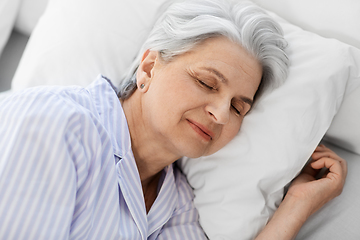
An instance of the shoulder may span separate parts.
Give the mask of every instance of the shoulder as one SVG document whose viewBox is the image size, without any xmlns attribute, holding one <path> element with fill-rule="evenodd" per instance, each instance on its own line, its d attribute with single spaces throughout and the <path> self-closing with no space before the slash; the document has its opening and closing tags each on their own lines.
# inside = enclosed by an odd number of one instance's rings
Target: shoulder
<svg viewBox="0 0 360 240">
<path fill-rule="evenodd" d="M 26 156 L 35 156 L 31 161 L 35 165 L 45 161 L 47 165 L 56 166 L 60 164 L 64 166 L 69 163 L 75 166 L 76 171 L 84 170 L 84 176 L 87 176 L 91 166 L 98 164 L 102 165 L 111 160 L 112 147 L 107 132 L 98 117 L 98 113 L 90 95 L 85 88 L 77 87 L 36 87 L 19 92 L 14 94 L 5 100 L 0 105 L 0 118 L 2 122 L 0 126 L 0 132 L 3 133 L 3 138 L 0 142 L 0 149 L 4 149 L 10 154 L 8 159 L 15 159 L 15 155 L 19 152 L 26 152 Z M 13 144 L 6 145 L 6 142 Z"/>
<path fill-rule="evenodd" d="M 16 122 L 29 122 L 33 124 L 46 121 L 51 121 L 64 124 L 73 118 L 83 118 L 91 112 L 95 112 L 95 108 L 92 104 L 90 94 L 83 88 L 73 86 L 75 87 L 36 87 L 17 92 L 8 97 L 8 98 L 1 102 L 0 115 L 4 120 L 7 119 L 13 123 Z"/>
<path fill-rule="evenodd" d="M 96 108 L 89 93 L 85 88 L 72 86 L 74 87 L 40 87 L 30 88 L 23 91 L 19 91 L 3 101 L 0 105 L 0 117 L 3 123 L 0 127 L 1 130 L 9 133 L 8 137 L 16 135 L 18 139 L 22 137 L 26 145 L 26 136 L 32 136 L 39 140 L 34 143 L 47 139 L 46 141 L 55 142 L 65 141 L 65 144 L 71 145 L 68 141 L 75 139 L 85 145 L 96 146 L 106 133 L 101 124 L 98 118 Z M 52 150 L 58 146 L 53 145 Z"/>
</svg>

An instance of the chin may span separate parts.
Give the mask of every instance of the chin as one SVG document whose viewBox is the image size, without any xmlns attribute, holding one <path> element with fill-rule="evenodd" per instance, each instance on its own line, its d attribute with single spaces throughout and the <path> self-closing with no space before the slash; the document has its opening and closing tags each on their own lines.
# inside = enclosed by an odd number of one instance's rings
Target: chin
<svg viewBox="0 0 360 240">
<path fill-rule="evenodd" d="M 199 158 L 203 156 L 204 156 L 206 155 L 198 154 L 188 154 L 184 155 L 185 157 L 190 158 L 195 158 L 193 159 L 198 158 Z"/>
<path fill-rule="evenodd" d="M 208 149 L 194 147 L 194 145 L 187 147 L 187 149 L 184 149 L 183 154 L 183 156 L 190 158 L 198 158 L 204 156 L 210 155 L 207 150 Z"/>
<path fill-rule="evenodd" d="M 190 158 L 197 158 L 210 155 L 213 151 L 213 147 L 214 142 L 206 142 L 200 141 L 197 139 L 184 139 L 180 141 L 177 141 L 177 144 L 173 144 L 175 145 L 177 150 L 181 155 L 182 156 Z"/>
</svg>

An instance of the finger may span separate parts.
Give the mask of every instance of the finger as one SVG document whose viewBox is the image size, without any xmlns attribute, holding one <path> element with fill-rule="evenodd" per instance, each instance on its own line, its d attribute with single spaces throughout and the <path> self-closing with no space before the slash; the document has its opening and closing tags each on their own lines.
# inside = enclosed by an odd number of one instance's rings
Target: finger
<svg viewBox="0 0 360 240">
<path fill-rule="evenodd" d="M 331 151 L 326 151 L 322 152 L 315 152 L 312 154 L 312 158 L 315 160 L 317 160 L 323 157 L 326 157 L 331 158 L 337 160 L 341 160 L 341 158 L 335 153 Z"/>
<path fill-rule="evenodd" d="M 302 173 L 308 174 L 314 177 L 317 175 L 320 170 L 318 169 L 314 169 L 311 165 L 311 163 L 310 163 L 306 165 L 302 171 Z"/>
<path fill-rule="evenodd" d="M 341 162 L 333 159 L 326 158 L 322 158 L 314 163 L 315 167 L 324 166 L 327 171 L 323 173 L 323 176 L 317 176 L 319 180 L 322 183 L 328 186 L 329 189 L 333 189 L 330 192 L 332 191 L 334 195 L 333 194 L 334 197 L 339 195 L 342 191 L 343 187 L 345 183 L 346 175 L 346 166 L 342 163 L 346 162 L 344 161 Z M 319 166 L 315 165 L 319 164 Z"/>
<path fill-rule="evenodd" d="M 321 144 L 317 146 L 316 150 L 321 151 L 326 151 L 328 148 L 323 144 Z"/>
<path fill-rule="evenodd" d="M 345 177 L 347 174 L 348 168 L 347 167 L 347 163 L 345 159 L 340 158 L 340 160 L 339 161 L 344 172 Z"/>
<path fill-rule="evenodd" d="M 327 147 L 323 144 L 321 144 L 317 146 L 314 152 L 330 152 L 335 153 L 335 152 L 331 150 L 331 149 Z"/>
<path fill-rule="evenodd" d="M 325 148 L 327 147 L 323 144 L 319 144 L 318 147 L 321 148 Z"/>
<path fill-rule="evenodd" d="M 335 153 L 329 149 L 329 151 L 323 152 L 317 152 L 312 155 L 313 160 L 317 161 L 318 160 L 322 158 L 330 158 L 340 162 L 342 168 L 345 176 L 346 174 L 347 176 L 347 163 L 344 159 L 340 157 Z"/>
<path fill-rule="evenodd" d="M 325 168 L 329 169 L 329 174 L 332 173 L 336 175 L 341 178 L 344 178 L 344 173 L 345 173 L 343 164 L 340 161 L 332 159 L 333 158 L 322 158 L 318 160 L 311 163 L 311 166 L 315 169 L 321 169 L 325 167 Z"/>
<path fill-rule="evenodd" d="M 321 168 L 315 177 L 315 179 L 326 178 L 328 173 L 330 172 L 328 168 L 324 167 L 325 168 Z"/>
<path fill-rule="evenodd" d="M 328 156 L 328 157 L 339 160 L 343 160 L 342 158 L 338 156 L 335 152 L 321 144 L 315 150 L 313 154 L 314 156 L 315 157 L 311 156 L 314 158 L 319 159 L 319 158 Z"/>
<path fill-rule="evenodd" d="M 318 146 L 317 146 L 314 152 L 333 152 L 331 149 L 322 144 Z"/>
</svg>

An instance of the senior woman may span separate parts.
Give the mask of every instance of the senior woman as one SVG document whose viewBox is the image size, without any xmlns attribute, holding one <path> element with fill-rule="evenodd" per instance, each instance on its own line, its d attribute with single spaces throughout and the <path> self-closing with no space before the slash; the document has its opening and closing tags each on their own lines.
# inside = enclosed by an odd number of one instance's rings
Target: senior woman
<svg viewBox="0 0 360 240">
<path fill-rule="evenodd" d="M 174 162 L 183 156 L 196 157 L 212 154 L 224 146 L 238 133 L 243 118 L 250 111 L 256 97 L 271 85 L 276 86 L 285 78 L 288 62 L 284 49 L 286 45 L 278 25 L 260 9 L 249 3 L 218 0 L 195 0 L 173 3 L 158 20 L 133 65 L 125 76 L 121 86 L 118 90 L 106 77 L 99 77 L 90 87 L 44 87 L 32 88 L 16 94 L 4 101 L 0 109 L 1 124 L 0 157 L 0 239 L 207 239 L 198 222 L 198 215 L 194 206 L 191 188 Z M 314 162 L 293 183 L 275 215 L 257 239 L 290 239 L 294 237 L 306 218 L 341 191 L 346 173 L 346 162 L 324 146 L 320 146 L 313 155 Z M 314 180 L 315 170 L 326 166 L 331 171 L 320 180 Z"/>
</svg>

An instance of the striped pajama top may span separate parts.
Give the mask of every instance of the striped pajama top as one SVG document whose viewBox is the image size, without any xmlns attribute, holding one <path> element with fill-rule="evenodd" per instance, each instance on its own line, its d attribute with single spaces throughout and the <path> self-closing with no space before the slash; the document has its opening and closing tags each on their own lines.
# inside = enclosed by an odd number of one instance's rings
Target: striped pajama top
<svg viewBox="0 0 360 240">
<path fill-rule="evenodd" d="M 198 222 L 198 213 L 194 206 L 192 191 L 185 178 L 175 164 L 165 167 L 159 186 L 158 196 L 148 214 L 146 211 L 140 178 L 131 148 L 130 136 L 125 116 L 115 90 L 110 81 L 100 75 L 89 87 L 41 87 L 31 88 L 14 94 L 0 103 L 0 239 L 106 239 L 207 239 Z"/>
</svg>

